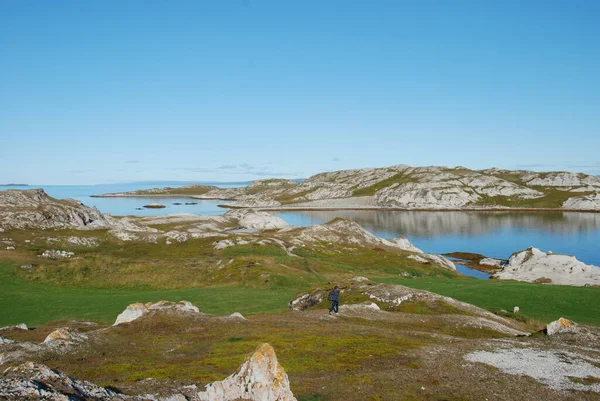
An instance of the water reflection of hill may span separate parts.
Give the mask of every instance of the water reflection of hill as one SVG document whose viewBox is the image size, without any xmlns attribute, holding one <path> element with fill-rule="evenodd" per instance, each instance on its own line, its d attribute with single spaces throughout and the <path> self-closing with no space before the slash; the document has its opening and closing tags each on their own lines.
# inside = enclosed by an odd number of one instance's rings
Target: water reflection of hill
<svg viewBox="0 0 600 401">
<path fill-rule="evenodd" d="M 374 211 L 306 211 L 280 213 L 286 220 L 298 225 L 316 224 L 326 222 L 336 217 L 344 217 L 355 221 L 368 230 L 387 235 L 401 235 L 425 237 L 460 234 L 465 235 L 472 235 L 484 233 L 497 232 L 504 230 L 514 231 L 542 231 L 550 233 L 563 234 L 594 231 L 600 230 L 600 213 L 554 212 L 537 212 L 533 213 L 517 212 L 472 212 Z"/>
</svg>

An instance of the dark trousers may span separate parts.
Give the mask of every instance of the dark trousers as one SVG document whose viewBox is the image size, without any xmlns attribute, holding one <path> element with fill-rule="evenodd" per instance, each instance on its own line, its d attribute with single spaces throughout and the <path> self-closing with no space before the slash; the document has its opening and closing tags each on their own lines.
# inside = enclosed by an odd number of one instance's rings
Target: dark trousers
<svg viewBox="0 0 600 401">
<path fill-rule="evenodd" d="M 333 312 L 338 313 L 339 303 L 339 301 L 331 301 L 332 305 L 328 312 L 330 312 L 335 311 Z"/>
</svg>

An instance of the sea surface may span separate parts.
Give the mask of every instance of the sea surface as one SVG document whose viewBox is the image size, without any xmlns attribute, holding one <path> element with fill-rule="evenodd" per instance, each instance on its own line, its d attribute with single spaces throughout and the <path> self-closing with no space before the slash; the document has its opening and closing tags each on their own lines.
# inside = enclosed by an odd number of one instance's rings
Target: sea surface
<svg viewBox="0 0 600 401">
<path fill-rule="evenodd" d="M 305 226 L 324 223 L 338 217 L 350 218 L 379 237 L 388 238 L 403 236 L 427 253 L 472 252 L 491 257 L 506 259 L 514 252 L 534 246 L 544 251 L 574 255 L 583 262 L 600 266 L 600 213 L 554 212 L 453 212 L 397 211 L 332 211 L 278 212 L 279 217 L 296 226 Z M 78 186 L 51 186 L 1 187 L 0 189 L 28 189 L 42 187 L 51 196 L 57 198 L 74 198 L 89 206 L 94 206 L 104 213 L 115 215 L 162 215 L 176 213 L 191 213 L 205 215 L 224 214 L 228 210 L 217 206 L 228 202 L 222 201 L 204 201 L 187 198 L 93 198 L 91 195 L 169 186 L 178 187 L 191 183 L 155 182 L 151 183 L 110 184 Z M 207 183 L 203 184 L 227 188 L 247 185 L 247 183 Z M 160 203 L 166 205 L 165 209 L 142 209 L 148 203 Z M 478 273 L 469 274 L 486 278 Z M 184 205 L 194 201 L 196 205 Z"/>
<path fill-rule="evenodd" d="M 96 207 L 102 212 L 117 216 L 133 215 L 138 216 L 153 216 L 180 213 L 189 213 L 203 215 L 217 215 L 223 213 L 227 210 L 217 206 L 228 202 L 226 201 L 192 199 L 184 197 L 178 198 L 164 197 L 131 198 L 127 197 L 119 198 L 97 198 L 91 196 L 109 193 L 119 193 L 145 189 L 171 187 L 176 188 L 193 184 L 188 182 L 165 182 L 108 184 L 90 185 L 45 185 L 13 186 L 0 186 L 0 190 L 13 189 L 28 189 L 43 188 L 49 196 L 59 199 L 71 198 L 80 201 L 87 206 Z M 200 182 L 204 185 L 212 185 L 222 188 L 245 186 L 249 183 L 222 183 Z M 160 209 L 147 209 L 142 207 L 152 203 L 165 205 L 167 207 Z M 185 203 L 197 203 L 193 205 L 185 205 Z M 174 205 L 174 203 L 181 203 L 181 205 Z"/>
</svg>

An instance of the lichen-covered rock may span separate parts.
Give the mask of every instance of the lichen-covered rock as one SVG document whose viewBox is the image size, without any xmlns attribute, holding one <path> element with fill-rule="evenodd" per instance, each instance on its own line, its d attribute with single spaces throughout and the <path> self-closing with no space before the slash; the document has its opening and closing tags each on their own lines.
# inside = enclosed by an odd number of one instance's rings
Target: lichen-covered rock
<svg viewBox="0 0 600 401">
<path fill-rule="evenodd" d="M 576 324 L 567 319 L 562 317 L 557 320 L 547 324 L 545 331 L 546 335 L 552 335 L 566 333 L 572 333 L 577 331 Z"/>
<path fill-rule="evenodd" d="M 113 326 L 133 321 L 152 311 L 162 311 L 176 313 L 192 313 L 197 314 L 199 313 L 199 309 L 188 301 L 182 301 L 175 303 L 163 300 L 156 303 L 136 303 L 128 305 L 126 309 L 120 314 L 118 316 Z"/>
<path fill-rule="evenodd" d="M 237 372 L 223 380 L 208 385 L 204 391 L 197 394 L 197 400 L 202 401 L 226 401 L 241 400 L 268 401 L 292 401 L 296 400 L 290 389 L 288 377 L 283 368 L 278 362 L 274 350 L 270 345 L 265 343 L 258 348 L 241 366 Z"/>
<path fill-rule="evenodd" d="M 600 267 L 589 265 L 579 261 L 573 256 L 556 254 L 549 252 L 543 252 L 535 247 L 531 247 L 525 250 L 514 253 L 500 272 L 496 273 L 493 277 L 497 279 L 525 281 L 530 282 L 543 282 L 556 284 L 580 286 L 591 285 L 600 285 Z"/>
<path fill-rule="evenodd" d="M 48 346 L 55 349 L 59 350 L 66 351 L 69 347 L 78 345 L 87 341 L 88 337 L 86 334 L 82 333 L 75 329 L 66 327 L 57 329 L 50 333 L 45 339 L 43 343 Z"/>
</svg>

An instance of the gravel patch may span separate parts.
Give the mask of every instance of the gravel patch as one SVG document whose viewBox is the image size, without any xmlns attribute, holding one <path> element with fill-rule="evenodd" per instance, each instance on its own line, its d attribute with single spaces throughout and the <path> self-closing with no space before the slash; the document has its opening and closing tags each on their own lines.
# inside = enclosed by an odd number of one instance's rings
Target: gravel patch
<svg viewBox="0 0 600 401">
<path fill-rule="evenodd" d="M 529 376 L 539 382 L 547 385 L 552 388 L 562 390 L 570 389 L 596 392 L 600 393 L 600 384 L 583 384 L 574 382 L 569 378 L 578 378 L 582 379 L 590 376 L 600 379 L 600 369 L 589 362 L 600 362 L 598 359 L 585 357 L 579 354 L 562 351 L 543 350 L 527 348 L 521 349 L 512 348 L 493 351 L 476 351 L 464 356 L 467 361 L 484 363 L 495 367 L 508 374 Z"/>
</svg>

